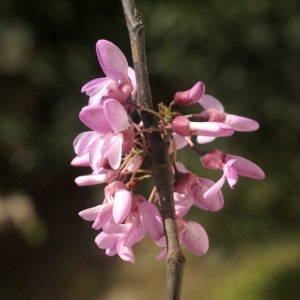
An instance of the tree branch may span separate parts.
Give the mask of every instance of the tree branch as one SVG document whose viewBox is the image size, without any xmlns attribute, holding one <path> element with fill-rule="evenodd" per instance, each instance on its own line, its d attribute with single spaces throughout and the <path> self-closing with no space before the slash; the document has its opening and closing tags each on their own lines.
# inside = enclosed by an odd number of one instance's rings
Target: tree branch
<svg viewBox="0 0 300 300">
<path fill-rule="evenodd" d="M 158 132 L 148 132 L 149 142 L 151 147 L 152 157 L 152 178 L 159 194 L 162 215 L 164 222 L 167 244 L 168 253 L 166 261 L 168 294 L 167 299 L 178 300 L 180 299 L 183 276 L 185 264 L 185 259 L 180 246 L 174 206 L 173 189 L 173 183 L 174 179 L 171 165 L 168 157 L 169 143 L 163 140 Z M 134 0 L 121 0 L 125 16 L 130 38 L 134 68 L 135 69 L 137 85 L 137 104 L 142 107 L 153 109 L 148 73 L 145 48 L 144 24 L 142 15 L 136 8 Z M 139 111 L 141 118 L 146 128 L 157 128 L 155 117 L 150 112 Z"/>
</svg>

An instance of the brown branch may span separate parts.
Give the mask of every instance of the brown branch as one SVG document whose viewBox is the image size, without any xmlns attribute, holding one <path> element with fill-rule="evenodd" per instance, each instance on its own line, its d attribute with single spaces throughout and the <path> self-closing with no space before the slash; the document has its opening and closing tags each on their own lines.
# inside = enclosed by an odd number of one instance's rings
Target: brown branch
<svg viewBox="0 0 300 300">
<path fill-rule="evenodd" d="M 161 212 L 163 217 L 167 242 L 168 255 L 166 260 L 167 278 L 167 299 L 172 300 L 178 300 L 180 299 L 183 276 L 185 264 L 185 258 L 182 252 L 180 245 L 174 207 L 173 188 L 173 174 L 171 165 L 168 156 L 169 143 L 163 140 L 159 132 L 154 131 L 148 133 L 149 142 L 151 147 L 152 157 L 152 171 L 153 181 L 158 191 L 160 200 Z M 142 107 L 153 109 L 148 73 L 145 48 L 144 25 L 141 13 L 136 8 L 134 0 L 121 0 L 125 16 L 130 38 L 134 68 L 135 69 L 137 85 L 137 104 Z M 155 117 L 151 113 L 141 110 L 139 112 L 142 120 L 146 128 L 157 128 Z"/>
</svg>

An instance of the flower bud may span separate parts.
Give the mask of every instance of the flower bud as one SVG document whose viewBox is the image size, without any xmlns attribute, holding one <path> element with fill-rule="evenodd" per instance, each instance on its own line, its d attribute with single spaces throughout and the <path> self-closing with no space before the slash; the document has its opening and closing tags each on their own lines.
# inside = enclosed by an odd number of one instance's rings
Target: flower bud
<svg viewBox="0 0 300 300">
<path fill-rule="evenodd" d="M 197 102 L 201 99 L 204 94 L 205 90 L 205 85 L 200 81 L 199 81 L 189 90 L 181 92 L 180 91 L 175 94 L 173 100 L 175 104 L 183 106 L 189 105 L 193 104 Z"/>
</svg>

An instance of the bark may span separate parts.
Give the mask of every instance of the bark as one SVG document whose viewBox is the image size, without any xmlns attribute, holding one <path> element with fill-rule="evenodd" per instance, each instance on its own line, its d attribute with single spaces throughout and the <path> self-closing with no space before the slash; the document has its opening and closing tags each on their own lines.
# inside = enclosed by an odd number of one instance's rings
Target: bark
<svg viewBox="0 0 300 300">
<path fill-rule="evenodd" d="M 172 169 L 168 155 L 169 143 L 163 140 L 159 132 L 150 132 L 148 135 L 152 156 L 152 178 L 159 194 L 162 215 L 164 223 L 167 242 L 167 248 L 168 252 L 166 261 L 167 279 L 167 299 L 178 300 L 180 299 L 185 263 L 185 258 L 182 252 L 179 239 L 174 206 L 173 189 L 173 183 L 174 181 Z M 121 0 L 122 3 L 130 38 L 134 68 L 136 73 L 137 89 L 137 104 L 142 107 L 153 109 L 148 73 L 145 48 L 145 29 L 143 19 L 141 14 L 136 8 L 134 0 Z M 155 117 L 150 113 L 143 111 L 139 111 L 141 118 L 146 128 L 157 128 Z"/>
</svg>

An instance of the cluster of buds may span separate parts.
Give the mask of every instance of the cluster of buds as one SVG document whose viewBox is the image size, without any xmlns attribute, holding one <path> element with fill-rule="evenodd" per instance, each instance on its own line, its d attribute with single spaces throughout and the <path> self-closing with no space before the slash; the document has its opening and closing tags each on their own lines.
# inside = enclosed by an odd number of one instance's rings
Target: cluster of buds
<svg viewBox="0 0 300 300">
<path fill-rule="evenodd" d="M 157 245 L 163 249 L 156 259 L 165 259 L 167 254 L 165 233 L 160 208 L 160 200 L 155 188 L 148 198 L 133 193 L 142 180 L 151 179 L 151 150 L 147 136 L 148 131 L 141 122 L 134 122 L 131 115 L 137 109 L 141 110 L 146 109 L 137 105 L 134 100 L 137 89 L 134 70 L 130 68 L 124 55 L 118 47 L 106 40 L 99 40 L 95 46 L 99 62 L 106 77 L 94 79 L 83 86 L 82 91 L 89 95 L 89 102 L 79 113 L 80 120 L 92 130 L 78 135 L 73 144 L 76 155 L 71 164 L 75 166 L 91 166 L 92 173 L 74 179 L 79 186 L 101 184 L 106 184 L 103 203 L 99 205 L 82 211 L 78 214 L 85 220 L 93 221 L 93 228 L 101 231 L 94 240 L 100 249 L 106 249 L 106 254 L 110 256 L 117 254 L 124 260 L 134 263 L 135 259 L 132 246 L 143 238 L 147 232 Z M 174 202 L 180 242 L 189 250 L 197 255 L 202 255 L 207 252 L 209 245 L 208 237 L 204 228 L 196 222 L 182 219 L 193 205 L 202 209 L 214 212 L 222 209 L 224 202 L 221 188 L 226 180 L 232 189 L 237 182 L 238 175 L 259 179 L 264 179 L 264 172 L 255 164 L 245 158 L 225 153 L 217 149 L 206 151 L 199 150 L 192 141 L 192 136 L 196 136 L 197 143 L 202 144 L 210 142 L 216 138 L 230 136 L 236 131 L 253 131 L 258 129 L 258 123 L 250 119 L 226 113 L 221 103 L 213 97 L 205 94 L 205 85 L 198 81 L 190 90 L 176 93 L 171 103 L 167 106 L 161 103 L 158 112 L 147 110 L 155 115 L 157 120 L 157 129 L 165 140 L 170 142 L 169 154 L 172 160 L 174 176 Z M 209 179 L 199 177 L 187 170 L 181 162 L 176 161 L 176 152 L 188 145 L 197 153 L 204 168 L 223 170 L 223 175 L 216 183 Z M 202 111 L 197 114 L 185 115 L 173 110 L 174 106 L 195 105 L 196 110 L 202 107 Z"/>
</svg>

